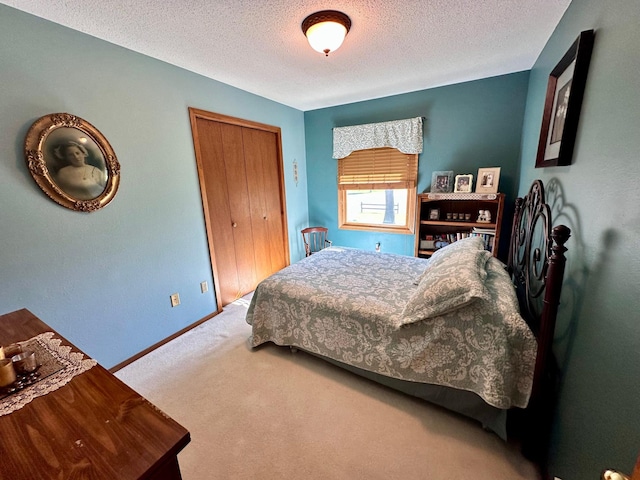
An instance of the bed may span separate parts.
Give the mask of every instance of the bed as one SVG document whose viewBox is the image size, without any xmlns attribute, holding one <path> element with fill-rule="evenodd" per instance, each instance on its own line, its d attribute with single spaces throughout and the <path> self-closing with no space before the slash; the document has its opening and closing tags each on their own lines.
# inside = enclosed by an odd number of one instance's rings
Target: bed
<svg viewBox="0 0 640 480">
<path fill-rule="evenodd" d="M 564 244 L 569 236 L 569 229 L 563 226 L 551 228 L 550 211 L 544 200 L 544 189 L 541 181 L 535 181 L 527 196 L 516 201 L 508 266 L 485 251 L 479 239 L 464 239 L 438 251 L 429 259 L 335 247 L 330 247 L 287 267 L 261 282 L 255 290 L 247 314 L 247 322 L 253 327 L 249 343 L 253 348 L 268 342 L 305 351 L 373 380 L 478 420 L 485 427 L 506 439 L 508 411 L 518 410 L 528 413 L 520 423 L 537 446 L 543 441 L 542 418 L 548 415 L 552 369 L 551 345 L 564 268 Z"/>
</svg>

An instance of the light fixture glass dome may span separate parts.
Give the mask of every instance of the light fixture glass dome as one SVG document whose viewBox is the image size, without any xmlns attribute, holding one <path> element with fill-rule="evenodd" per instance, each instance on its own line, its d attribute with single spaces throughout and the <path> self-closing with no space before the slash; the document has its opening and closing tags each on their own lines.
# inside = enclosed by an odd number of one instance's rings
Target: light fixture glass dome
<svg viewBox="0 0 640 480">
<path fill-rule="evenodd" d="M 347 32 L 346 28 L 343 25 L 333 22 L 326 21 L 314 25 L 307 30 L 306 36 L 311 47 L 318 52 L 327 54 L 336 50 L 342 45 Z"/>
<path fill-rule="evenodd" d="M 310 15 L 302 22 L 302 29 L 306 36 L 311 47 L 315 50 L 328 56 L 329 52 L 337 50 L 342 44 L 351 26 L 351 22 L 348 16 L 341 12 L 329 10 L 325 10 Z"/>
</svg>

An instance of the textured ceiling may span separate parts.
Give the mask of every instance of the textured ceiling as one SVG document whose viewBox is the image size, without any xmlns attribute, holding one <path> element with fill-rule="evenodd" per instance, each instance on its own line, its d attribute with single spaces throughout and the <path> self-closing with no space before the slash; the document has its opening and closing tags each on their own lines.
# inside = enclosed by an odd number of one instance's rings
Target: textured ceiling
<svg viewBox="0 0 640 480">
<path fill-rule="evenodd" d="M 236 87 L 304 111 L 530 69 L 571 0 L 112 0 L 1 0 L 5 4 Z M 352 28 L 340 49 L 326 57 L 310 48 L 300 28 L 301 22 L 309 14 L 326 8 L 344 11 L 352 19 Z"/>
</svg>

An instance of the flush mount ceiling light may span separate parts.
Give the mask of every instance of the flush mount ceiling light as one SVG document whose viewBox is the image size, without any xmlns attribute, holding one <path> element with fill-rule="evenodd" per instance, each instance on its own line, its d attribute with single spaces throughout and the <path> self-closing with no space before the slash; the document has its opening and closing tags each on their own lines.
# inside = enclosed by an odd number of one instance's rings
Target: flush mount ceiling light
<svg viewBox="0 0 640 480">
<path fill-rule="evenodd" d="M 339 48 L 343 42 L 351 26 L 351 20 L 347 15 L 341 12 L 333 10 L 324 10 L 312 14 L 305 18 L 302 24 L 302 30 L 307 38 L 310 45 L 313 49 L 328 56 L 329 52 L 333 52 Z"/>
</svg>

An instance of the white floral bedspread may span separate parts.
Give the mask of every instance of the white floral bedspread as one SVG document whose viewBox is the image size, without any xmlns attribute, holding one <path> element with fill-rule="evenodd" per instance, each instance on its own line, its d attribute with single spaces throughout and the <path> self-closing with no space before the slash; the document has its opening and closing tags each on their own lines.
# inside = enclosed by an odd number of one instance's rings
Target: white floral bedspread
<svg viewBox="0 0 640 480">
<path fill-rule="evenodd" d="M 505 299 L 515 295 L 505 271 L 506 285 L 490 288 L 492 301 L 479 300 L 470 305 L 444 315 L 397 328 L 393 326 L 416 287 L 415 282 L 427 265 L 428 260 L 405 256 L 331 247 L 315 254 L 276 273 L 259 284 L 253 296 L 246 319 L 252 327 L 251 345 L 255 347 L 266 342 L 297 347 L 359 368 L 402 380 L 434 384 L 475 392 L 489 404 L 499 408 L 526 407 L 530 395 L 536 351 L 536 341 L 523 319 L 515 312 L 504 313 Z M 488 277 L 495 279 L 496 272 L 488 271 Z"/>
</svg>

